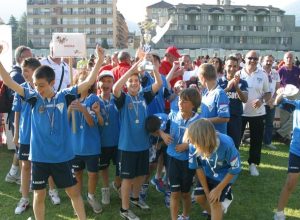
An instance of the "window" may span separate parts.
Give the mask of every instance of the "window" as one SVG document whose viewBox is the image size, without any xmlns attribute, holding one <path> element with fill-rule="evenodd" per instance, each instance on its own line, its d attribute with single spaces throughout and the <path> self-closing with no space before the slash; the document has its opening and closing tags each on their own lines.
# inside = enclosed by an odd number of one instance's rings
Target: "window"
<svg viewBox="0 0 300 220">
<path fill-rule="evenodd" d="M 208 21 L 211 21 L 212 20 L 212 16 L 210 15 L 208 15 Z"/>
<path fill-rule="evenodd" d="M 230 37 L 224 37 L 224 43 L 230 43 Z"/>
<path fill-rule="evenodd" d="M 33 34 L 35 35 L 39 35 L 39 29 L 34 29 Z"/>
<path fill-rule="evenodd" d="M 107 18 L 102 18 L 101 20 L 101 24 L 107 24 Z"/>
<path fill-rule="evenodd" d="M 233 29 L 235 31 L 241 31 L 241 26 L 234 26 Z"/>
<path fill-rule="evenodd" d="M 40 25 L 40 23 L 41 23 L 39 18 L 34 18 L 33 20 L 33 24 L 36 25 Z"/>
<path fill-rule="evenodd" d="M 231 26 L 226 26 L 226 31 L 231 31 Z"/>
<path fill-rule="evenodd" d="M 90 18 L 90 22 L 89 23 L 93 25 L 95 24 L 95 18 Z"/>
<path fill-rule="evenodd" d="M 256 31 L 261 31 L 262 33 L 263 29 L 263 26 L 256 26 Z"/>
<path fill-rule="evenodd" d="M 277 22 L 281 22 L 281 17 L 279 16 L 277 16 Z"/>
<path fill-rule="evenodd" d="M 247 17 L 249 22 L 252 22 L 253 21 L 253 17 L 254 16 L 250 15 Z"/>
<path fill-rule="evenodd" d="M 223 15 L 219 15 L 218 18 L 219 21 L 223 21 L 224 20 L 224 16 Z"/>
<path fill-rule="evenodd" d="M 241 26 L 241 31 L 247 31 L 247 26 Z"/>
<path fill-rule="evenodd" d="M 225 15 L 225 21 L 230 21 L 231 16 L 227 15 Z"/>
<path fill-rule="evenodd" d="M 270 17 L 268 16 L 264 16 L 263 19 L 264 22 L 269 22 L 270 21 Z"/>
<path fill-rule="evenodd" d="M 249 31 L 254 31 L 254 27 L 253 26 L 249 26 Z"/>
<path fill-rule="evenodd" d="M 271 16 L 271 22 L 276 22 L 276 16 Z"/>
<path fill-rule="evenodd" d="M 202 15 L 202 20 L 205 21 L 207 21 L 207 15 L 205 14 Z"/>
<path fill-rule="evenodd" d="M 276 27 L 276 32 L 281 32 L 281 27 Z"/>
<path fill-rule="evenodd" d="M 89 14 L 95 14 L 96 11 L 95 8 L 90 8 Z"/>
<path fill-rule="evenodd" d="M 196 15 L 196 19 L 197 21 L 200 20 L 200 15 Z"/>
<path fill-rule="evenodd" d="M 90 38 L 90 44 L 95 44 L 95 38 Z"/>
<path fill-rule="evenodd" d="M 101 8 L 101 14 L 107 14 L 107 8 Z"/>
</svg>

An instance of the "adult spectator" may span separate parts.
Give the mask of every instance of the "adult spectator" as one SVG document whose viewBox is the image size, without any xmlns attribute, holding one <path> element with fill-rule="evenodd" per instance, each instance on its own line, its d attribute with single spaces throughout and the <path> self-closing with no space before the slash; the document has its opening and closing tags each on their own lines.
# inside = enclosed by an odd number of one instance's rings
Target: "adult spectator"
<svg viewBox="0 0 300 220">
<path fill-rule="evenodd" d="M 280 83 L 281 87 L 285 87 L 287 84 L 291 84 L 297 87 L 298 88 L 300 88 L 300 69 L 293 64 L 294 59 L 293 58 L 293 53 L 291 52 L 287 52 L 284 56 L 284 63 L 281 67 L 278 72 L 280 77 Z M 286 144 L 289 144 L 291 139 L 291 135 L 293 119 L 293 115 L 292 113 L 294 109 L 293 105 L 288 104 L 287 104 L 280 105 L 279 111 L 280 113 L 280 127 L 277 131 L 275 135 L 274 139 L 282 142 Z"/>
<path fill-rule="evenodd" d="M 112 70 L 114 76 L 115 82 L 117 82 L 119 78 L 123 75 L 130 69 L 131 65 L 131 59 L 130 54 L 126 51 L 120 51 L 118 54 L 118 65 L 112 69 Z"/>
<path fill-rule="evenodd" d="M 247 102 L 243 105 L 242 126 L 242 134 L 243 134 L 247 123 L 249 123 L 250 135 L 250 143 L 249 156 L 248 160 L 250 173 L 253 176 L 258 176 L 259 174 L 257 169 L 257 165 L 259 165 L 261 158 L 261 150 L 263 138 L 264 126 L 264 122 L 265 108 L 263 103 L 268 101 L 271 95 L 269 91 L 269 85 L 268 78 L 262 70 L 257 68 L 258 56 L 255 50 L 250 50 L 246 55 L 246 60 L 245 67 L 241 71 L 240 78 L 244 80 L 248 83 L 248 98 Z"/>
<path fill-rule="evenodd" d="M 110 58 L 108 55 L 109 59 L 105 59 L 106 63 L 105 61 L 105 65 L 102 66 L 99 71 L 99 74 L 105 70 L 111 71 L 109 70 L 111 70 L 118 65 L 118 52 L 115 52 Z"/>
</svg>

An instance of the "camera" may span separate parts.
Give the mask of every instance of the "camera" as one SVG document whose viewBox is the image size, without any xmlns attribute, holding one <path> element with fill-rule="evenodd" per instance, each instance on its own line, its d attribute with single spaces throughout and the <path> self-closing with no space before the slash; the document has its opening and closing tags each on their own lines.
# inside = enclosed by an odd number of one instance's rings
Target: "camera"
<svg viewBox="0 0 300 220">
<path fill-rule="evenodd" d="M 138 71 L 152 71 L 154 70 L 154 66 L 153 66 L 152 62 L 144 60 L 145 61 L 142 61 L 139 65 L 138 69 L 140 70 Z"/>
</svg>

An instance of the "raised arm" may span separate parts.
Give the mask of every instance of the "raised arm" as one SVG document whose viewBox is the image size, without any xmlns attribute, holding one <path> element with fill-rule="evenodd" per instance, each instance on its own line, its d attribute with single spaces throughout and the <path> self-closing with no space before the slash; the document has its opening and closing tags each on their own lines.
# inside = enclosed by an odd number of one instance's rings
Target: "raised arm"
<svg viewBox="0 0 300 220">
<path fill-rule="evenodd" d="M 95 83 L 97 75 L 98 75 L 100 68 L 104 60 L 104 52 L 103 48 L 102 48 L 97 45 L 96 50 L 96 51 L 98 58 L 96 63 L 92 71 L 91 72 L 83 82 L 78 85 L 78 94 L 82 93 L 82 91 L 84 91 L 88 89 Z"/>
<path fill-rule="evenodd" d="M 154 72 L 153 70 L 155 82 L 152 85 L 152 90 L 154 94 L 157 92 L 158 92 L 162 85 L 162 78 L 159 72 L 159 64 L 158 66 L 155 62 L 154 68 Z"/>
</svg>

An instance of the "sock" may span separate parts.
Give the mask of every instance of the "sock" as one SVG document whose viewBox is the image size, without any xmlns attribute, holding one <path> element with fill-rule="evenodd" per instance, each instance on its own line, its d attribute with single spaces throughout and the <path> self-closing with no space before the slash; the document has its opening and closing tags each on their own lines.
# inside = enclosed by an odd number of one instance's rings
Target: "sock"
<svg viewBox="0 0 300 220">
<path fill-rule="evenodd" d="M 27 197 L 28 198 L 22 197 L 23 200 L 29 201 L 29 198 Z"/>
<path fill-rule="evenodd" d="M 279 215 L 284 215 L 284 211 L 276 211 L 276 214 Z"/>
<path fill-rule="evenodd" d="M 88 198 L 90 199 L 94 199 L 94 194 L 88 193 Z"/>
<path fill-rule="evenodd" d="M 18 173 L 19 167 L 15 165 L 12 164 L 12 165 L 9 172 L 11 176 L 12 175 L 16 175 Z"/>
<path fill-rule="evenodd" d="M 120 211 L 123 212 L 127 212 L 129 210 L 123 209 L 121 206 Z"/>
</svg>

